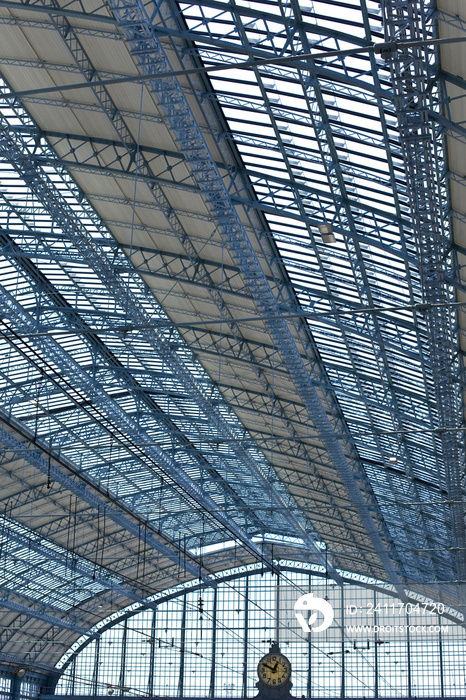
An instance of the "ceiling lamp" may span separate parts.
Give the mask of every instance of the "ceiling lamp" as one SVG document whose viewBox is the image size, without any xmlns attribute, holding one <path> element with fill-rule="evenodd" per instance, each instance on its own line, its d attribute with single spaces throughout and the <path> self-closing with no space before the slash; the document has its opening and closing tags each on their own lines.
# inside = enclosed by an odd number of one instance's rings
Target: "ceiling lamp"
<svg viewBox="0 0 466 700">
<path fill-rule="evenodd" d="M 332 225 L 328 223 L 323 223 L 318 226 L 319 233 L 321 234 L 323 243 L 328 244 L 332 244 L 336 242 L 336 239 L 334 235 Z"/>
</svg>

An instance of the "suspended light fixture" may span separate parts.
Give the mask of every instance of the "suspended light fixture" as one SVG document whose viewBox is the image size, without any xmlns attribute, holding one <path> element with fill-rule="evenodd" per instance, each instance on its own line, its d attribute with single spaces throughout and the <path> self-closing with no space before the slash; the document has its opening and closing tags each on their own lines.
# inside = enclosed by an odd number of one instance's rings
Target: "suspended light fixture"
<svg viewBox="0 0 466 700">
<path fill-rule="evenodd" d="M 328 223 L 323 223 L 318 226 L 319 233 L 321 234 L 323 243 L 328 244 L 332 244 L 336 242 L 336 239 L 334 235 L 332 225 Z"/>
</svg>

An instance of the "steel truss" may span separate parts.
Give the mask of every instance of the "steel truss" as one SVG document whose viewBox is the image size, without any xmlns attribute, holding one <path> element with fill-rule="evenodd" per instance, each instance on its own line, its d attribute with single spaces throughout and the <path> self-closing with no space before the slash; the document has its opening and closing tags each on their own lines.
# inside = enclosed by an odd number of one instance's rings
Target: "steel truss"
<svg viewBox="0 0 466 700">
<path fill-rule="evenodd" d="M 311 7 L 280 1 L 267 13 L 255 3 L 243 7 L 219 2 L 145 4 L 128 0 L 107 0 L 112 15 L 84 14 L 81 3 L 64 7 L 44 0 L 34 5 L 40 19 L 1 19 L 58 33 L 74 64 L 6 59 L 5 66 L 73 74 L 87 81 L 93 104 L 24 93 L 25 102 L 60 109 L 93 110 L 113 128 L 111 138 L 39 128 L 25 113 L 15 92 L 7 90 L 0 148 L 8 191 L 0 193 L 0 247 L 6 266 L 0 285 L 0 297 L 5 311 L 0 342 L 2 366 L 16 369 L 0 372 L 2 417 L 0 470 L 9 479 L 9 504 L 19 510 L 41 498 L 55 503 L 60 516 L 41 526 L 42 544 L 12 518 L 5 525 L 18 558 L 52 552 L 50 559 L 71 572 L 94 597 L 73 621 L 65 614 L 69 632 L 80 633 L 100 604 L 140 602 L 174 576 L 192 576 L 215 586 L 215 571 L 228 563 L 228 553 L 192 554 L 228 538 L 235 542 L 238 564 L 255 559 L 276 571 L 277 547 L 297 546 L 340 582 L 339 568 L 350 568 L 391 581 L 402 597 L 405 583 L 465 579 L 465 539 L 461 481 L 465 458 L 456 420 L 461 411 L 455 343 L 454 281 L 461 286 L 460 271 L 444 267 L 449 251 L 443 133 L 448 128 L 464 139 L 464 130 L 441 115 L 436 65 L 421 49 L 392 54 L 384 65 L 374 56 L 347 62 L 340 58 L 255 67 L 244 80 L 234 74 L 234 63 L 246 57 L 259 59 L 336 48 L 343 42 L 360 48 L 381 40 L 413 39 L 434 32 L 431 14 L 404 0 L 384 0 L 384 25 L 371 0 L 361 12 L 361 34 L 353 38 L 342 20 L 339 29 L 319 28 Z M 150 78 L 140 96 L 152 95 L 160 114 L 120 108 L 102 79 L 123 74 L 96 70 L 83 37 L 123 40 L 139 71 L 146 75 L 165 74 L 172 64 L 189 68 L 217 63 L 220 55 L 232 68 L 230 75 Z M 74 520 L 91 535 L 79 548 L 65 547 L 60 532 L 68 519 L 59 493 L 74 494 L 86 507 Z M 0 583 L 8 595 L 5 606 L 60 626 L 51 581 L 49 607 L 39 608 L 33 596 L 12 600 L 8 582 Z M 80 190 L 71 180 L 91 177 L 119 182 L 123 191 L 136 180 L 133 199 Z M 134 122 L 169 128 L 178 148 L 170 150 L 134 138 Z M 125 557 L 117 577 L 99 559 L 99 522 L 86 523 L 96 514 L 105 521 L 103 540 Z M 29 493 L 15 492 L 9 475 L 16 460 L 42 474 Z M 117 214 L 99 220 L 85 199 L 96 205 L 158 214 L 154 225 Z M 331 221 L 338 245 L 329 249 L 316 232 L 317 225 Z M 77 587 L 62 580 L 61 606 L 70 605 Z M 203 253 L 207 238 L 189 231 L 189 217 L 207 231 L 210 253 Z M 268 531 L 285 539 L 275 548 L 258 539 Z M 184 197 L 203 201 L 202 211 L 184 210 Z M 78 24 L 87 17 L 101 23 L 103 31 Z M 164 240 L 164 246 L 139 244 L 143 236 Z M 151 562 L 140 576 L 141 546 Z M 106 232 L 105 223 L 124 240 L 120 245 Z M 0 0 L 0 7 L 19 9 L 22 3 Z M 140 275 L 156 286 L 157 303 Z M 33 574 L 31 568 L 21 575 L 25 590 Z M 243 368 L 249 370 L 247 387 L 241 376 Z"/>
<path fill-rule="evenodd" d="M 40 279 L 40 275 L 34 270 L 34 266 L 30 263 L 23 263 L 23 267 L 21 271 L 23 274 L 26 273 L 34 282 L 34 284 L 39 284 L 42 296 L 44 293 L 52 297 L 55 303 L 59 300 L 59 292 L 52 289 L 45 279 Z M 20 311 L 19 307 L 14 305 L 13 300 L 6 295 L 4 297 L 6 303 L 10 309 L 10 316 L 15 319 L 16 322 L 20 319 L 15 317 L 15 313 L 20 315 L 22 319 L 21 323 L 23 324 L 28 322 L 26 320 L 26 316 Z M 58 307 L 51 308 L 52 318 L 56 317 L 56 313 L 60 306 L 62 307 L 62 310 L 67 312 L 70 318 L 76 320 L 73 313 L 64 299 L 62 298 L 60 302 Z M 57 363 L 63 370 L 65 366 L 71 367 L 68 360 L 66 360 L 64 355 L 61 355 L 60 359 Z M 218 513 L 218 509 L 211 503 L 209 510 L 216 517 L 221 517 L 215 515 Z M 54 341 L 45 340 L 45 346 L 48 346 L 50 348 L 55 345 Z M 287 512 L 283 507 L 280 510 L 282 517 L 289 517 Z M 82 374 L 83 386 L 84 388 L 88 382 Z M 8 240 L 4 240 L 5 245 L 14 248 Z M 75 406 L 82 402 L 82 401 L 74 399 Z M 44 341 L 39 341 L 39 344 L 43 349 L 44 345 Z M 8 340 L 13 340 L 7 333 Z M 260 559 L 265 559 L 261 552 Z M 47 352 L 50 357 L 54 353 Z M 56 346 L 54 352 L 56 353 L 58 349 Z M 82 327 L 82 322 L 77 325 Z M 75 222 L 79 227 L 79 222 L 75 221 Z M 76 372 L 77 368 L 76 366 L 73 371 Z M 74 374 L 75 380 L 78 375 Z M 167 481 L 165 481 L 165 486 L 167 486 Z M 35 335 L 33 331 L 31 336 Z M 42 397 L 43 399 L 45 395 L 43 393 Z M 32 181 L 29 179 L 27 180 L 30 182 Z M 106 357 L 107 361 L 108 361 L 108 356 Z M 41 379 L 37 381 L 40 383 Z M 147 323 L 143 324 L 147 326 Z M 30 330 L 32 331 L 32 325 Z M 33 324 L 35 328 L 37 327 Z M 101 352 L 103 352 L 101 347 Z M 17 213 L 20 215 L 20 212 Z M 68 308 L 68 311 L 65 310 Z M 95 402 L 95 396 L 94 399 Z M 134 500 L 133 503 L 134 506 Z"/>
<path fill-rule="evenodd" d="M 437 71 L 436 58 L 420 48 L 398 51 L 390 60 L 391 72 L 408 185 L 413 204 L 414 227 L 413 232 L 420 264 L 423 299 L 427 304 L 445 305 L 427 309 L 427 332 L 436 399 L 438 426 L 445 466 L 441 478 L 442 486 L 446 487 L 450 502 L 449 509 L 459 581 L 466 581 L 466 561 L 464 554 L 466 545 L 465 514 L 461 481 L 465 466 L 464 438 L 462 432 L 456 432 L 462 403 L 457 378 L 457 356 L 454 329 L 456 325 L 456 312 L 447 305 L 456 299 L 453 286 L 448 282 L 448 271 L 446 267 L 450 238 L 446 212 L 447 192 L 443 174 L 445 170 L 445 146 L 436 126 L 429 119 L 430 112 L 442 113 L 442 97 L 436 83 L 431 78 Z M 383 0 L 386 39 L 413 41 L 436 31 L 432 24 L 432 8 L 427 5 L 396 0 Z"/>
<path fill-rule="evenodd" d="M 276 321 L 266 320 L 266 325 L 289 369 L 290 373 L 312 419 L 322 436 L 323 441 L 348 490 L 373 544 L 376 549 L 391 580 L 403 596 L 401 582 L 384 543 L 369 512 L 359 484 L 338 441 L 331 437 L 333 429 L 307 369 L 303 363 L 287 325 L 279 319 L 279 311 L 276 300 L 263 272 L 254 250 L 231 204 L 229 197 L 180 87 L 175 78 L 161 79 L 149 81 L 149 86 L 156 94 L 183 153 L 224 238 L 243 272 L 244 278 L 257 303 L 262 316 L 268 319 L 273 316 L 278 317 Z M 152 30 L 152 23 L 142 5 L 136 6 L 132 3 L 114 2 L 110 3 L 135 57 L 142 71 L 148 74 L 167 72 L 168 62 L 161 46 Z"/>
<path fill-rule="evenodd" d="M 131 300 L 131 297 L 127 290 L 122 287 L 116 276 L 113 265 L 111 269 L 107 262 L 106 264 L 102 259 L 99 261 L 96 249 L 87 251 L 86 257 L 94 260 L 93 264 L 97 271 L 105 280 L 105 284 L 116 292 L 119 286 L 123 301 L 121 306 L 127 309 L 132 307 L 134 315 L 131 321 L 134 325 L 146 326 L 150 325 L 147 318 L 142 315 L 136 300 Z M 11 149 L 17 147 L 10 141 L 7 147 L 11 162 L 15 160 L 18 168 L 28 167 L 30 175 L 26 175 L 26 180 L 32 185 L 36 180 L 36 191 L 42 202 L 48 204 L 51 211 L 55 209 L 55 202 L 47 193 L 47 185 L 37 177 L 36 172 L 32 169 L 31 165 L 27 165 L 26 159 L 17 149 L 15 158 Z M 67 212 L 63 202 L 60 209 L 54 212 L 54 218 L 56 219 L 58 214 L 63 229 L 76 232 L 75 225 L 81 231 L 81 235 L 87 236 L 86 232 L 81 225 L 69 211 Z M 218 424 L 220 429 L 226 430 L 230 441 L 234 436 L 221 416 L 212 414 L 212 410 L 203 396 L 204 391 L 195 388 L 198 398 L 206 413 L 210 415 L 213 424 Z M 240 446 L 238 448 L 243 460 L 246 460 L 256 477 L 262 480 L 263 484 L 263 489 L 273 496 L 274 491 L 267 482 L 265 482 L 259 471 L 245 451 Z M 166 361 L 170 352 L 163 342 L 162 337 L 157 340 L 153 331 L 144 331 L 143 335 L 149 334 L 152 338 L 151 343 L 152 347 L 159 347 L 159 351 Z M 190 375 L 188 375 L 184 367 L 177 362 L 177 367 L 176 371 L 178 379 L 184 377 L 189 396 L 195 387 L 195 383 Z M 162 455 L 157 452 L 156 448 L 151 448 L 156 450 L 157 456 L 154 460 L 153 464 L 163 462 Z M 54 345 L 53 341 L 45 339 L 40 342 L 50 346 L 47 352 L 51 357 L 50 347 L 51 348 L 50 342 Z M 208 509 L 212 512 L 218 512 L 214 502 L 211 502 Z M 196 492 L 197 488 L 192 484 L 188 488 L 188 493 Z M 57 366 L 65 367 L 67 363 L 63 357 L 63 361 L 58 361 Z M 164 478 L 166 487 L 170 482 L 170 479 L 165 474 Z M 240 539 L 245 536 L 239 534 L 239 529 L 234 535 Z M 5 299 L 5 304 L 12 308 L 12 302 Z M 83 379 L 84 383 L 83 386 L 86 386 L 88 379 Z M 254 546 L 251 548 L 259 554 Z M 5 132 L 5 138 L 9 138 Z M 122 419 L 124 414 L 120 414 Z M 20 313 L 19 308 L 16 312 Z M 84 237 L 81 242 L 84 243 Z M 313 546 L 310 540 L 310 546 Z M 74 243 L 76 244 L 76 237 Z"/>
</svg>

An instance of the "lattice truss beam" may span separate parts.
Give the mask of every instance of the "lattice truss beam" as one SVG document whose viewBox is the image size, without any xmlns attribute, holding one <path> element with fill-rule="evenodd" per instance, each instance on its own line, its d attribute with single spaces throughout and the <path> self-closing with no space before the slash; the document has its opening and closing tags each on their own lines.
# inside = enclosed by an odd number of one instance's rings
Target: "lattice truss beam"
<svg viewBox="0 0 466 700">
<path fill-rule="evenodd" d="M 387 64 L 371 55 L 235 68 L 237 61 L 267 59 L 352 46 L 357 50 L 384 38 L 379 2 L 322 23 L 310 3 L 277 2 L 273 9 L 255 1 L 244 7 L 218 2 L 148 5 L 112 0 L 95 11 L 88 2 L 27 4 L 2 2 L 0 32 L 10 32 L 1 61 L 5 78 L 0 156 L 5 189 L 0 193 L 1 300 L 6 311 L 1 329 L 0 402 L 4 424 L 2 472 L 8 484 L 4 527 L 16 532 L 4 561 L 18 562 L 39 532 L 66 571 L 71 566 L 86 582 L 51 581 L 46 614 L 80 629 L 100 615 L 96 608 L 138 601 L 177 576 L 211 577 L 225 562 L 225 554 L 202 557 L 192 553 L 226 539 L 235 540 L 238 563 L 254 557 L 273 567 L 273 550 L 256 543 L 266 532 L 300 540 L 294 553 L 327 565 L 338 580 L 338 567 L 394 583 L 461 579 L 463 448 L 454 437 L 459 399 L 453 390 L 456 368 L 450 311 L 431 311 L 428 304 L 451 301 L 451 290 L 426 292 L 421 225 L 408 208 L 424 175 L 408 168 L 399 95 L 407 93 L 403 59 L 395 54 Z M 34 605 L 32 560 L 22 570 L 24 588 L 14 599 L 9 576 L 0 582 L 10 607 Z M 428 176 L 442 176 L 442 127 L 434 126 L 427 136 L 437 159 Z M 435 220 L 442 253 L 428 263 L 442 271 L 449 240 L 442 211 Z M 422 92 L 437 125 L 443 120 L 433 78 Z M 165 77 L 167 72 L 194 69 L 221 61 L 232 66 L 228 71 Z M 316 227 L 331 221 L 337 244 L 327 247 Z M 414 75 L 435 75 L 435 64 L 420 58 Z M 16 487 L 14 471 L 22 464 L 28 489 Z M 25 517 L 34 502 L 41 504 L 35 525 Z M 439 178 L 432 189 L 443 203 L 446 189 Z M 73 620 L 66 611 L 70 600 L 82 610 Z M 88 591 L 94 602 L 81 602 L 76 590 Z M 421 31 L 435 32 L 427 13 Z M 101 82 L 125 77 L 124 87 Z M 152 75 L 142 85 L 131 78 Z"/>
</svg>

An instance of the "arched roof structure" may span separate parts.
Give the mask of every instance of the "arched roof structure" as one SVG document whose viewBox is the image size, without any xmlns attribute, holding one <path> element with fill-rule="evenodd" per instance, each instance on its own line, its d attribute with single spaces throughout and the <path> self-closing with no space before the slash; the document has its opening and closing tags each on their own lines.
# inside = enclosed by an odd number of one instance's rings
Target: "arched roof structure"
<svg viewBox="0 0 466 700">
<path fill-rule="evenodd" d="M 343 570 L 390 582 L 402 597 L 406 588 L 429 591 L 461 609 L 465 576 L 463 391 L 465 210 L 464 203 L 464 43 L 437 42 L 464 37 L 466 17 L 461 2 L 389 0 L 273 0 L 174 2 L 0 0 L 1 127 L 0 418 L 2 504 L 0 573 L 2 621 L 0 661 L 51 668 L 72 642 L 113 611 L 185 580 L 198 578 L 215 586 L 216 571 L 257 561 L 273 570 L 281 556 L 315 562 L 338 583 Z"/>
</svg>

